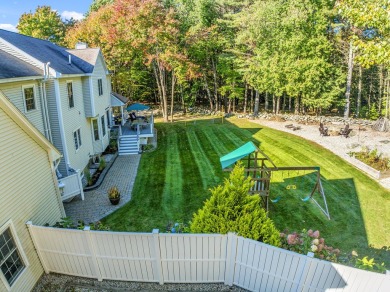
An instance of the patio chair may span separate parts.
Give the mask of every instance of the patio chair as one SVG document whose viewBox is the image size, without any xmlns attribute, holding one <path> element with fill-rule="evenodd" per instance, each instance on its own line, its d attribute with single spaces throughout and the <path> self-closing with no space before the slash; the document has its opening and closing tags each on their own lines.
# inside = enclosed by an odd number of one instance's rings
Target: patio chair
<svg viewBox="0 0 390 292">
<path fill-rule="evenodd" d="M 347 124 L 344 128 L 340 129 L 339 135 L 341 135 L 345 137 L 346 138 L 348 138 L 350 133 L 351 133 L 352 129 L 349 128 L 349 124 Z"/>
<path fill-rule="evenodd" d="M 324 126 L 324 125 L 321 121 L 320 125 L 319 130 L 321 136 L 329 136 L 328 132 L 328 128 Z"/>
</svg>

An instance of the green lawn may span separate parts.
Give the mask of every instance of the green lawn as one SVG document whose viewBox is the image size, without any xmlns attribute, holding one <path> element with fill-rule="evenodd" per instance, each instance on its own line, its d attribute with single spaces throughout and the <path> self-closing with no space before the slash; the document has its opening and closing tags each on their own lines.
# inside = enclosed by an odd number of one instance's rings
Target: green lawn
<svg viewBox="0 0 390 292">
<path fill-rule="evenodd" d="M 149 232 L 155 227 L 164 232 L 169 221 L 189 221 L 196 210 L 202 206 L 203 202 L 209 195 L 209 188 L 220 183 L 227 174 L 220 169 L 219 158 L 250 140 L 257 145 L 279 166 L 320 166 L 323 186 L 326 194 L 331 218 L 330 222 L 311 201 L 305 203 L 300 200 L 311 189 L 305 178 L 311 179 L 308 173 L 291 172 L 275 175 L 271 188 L 271 197 L 282 196 L 281 200 L 276 204 L 270 203 L 270 216 L 281 231 L 286 228 L 299 231 L 303 229 L 319 229 L 327 244 L 340 248 L 345 254 L 355 250 L 361 255 L 368 255 L 380 258 L 390 267 L 390 251 L 384 251 L 385 246 L 390 246 L 390 191 L 385 190 L 376 182 L 327 150 L 316 144 L 292 135 L 255 124 L 245 120 L 235 119 L 225 120 L 223 124 L 217 120 L 199 120 L 192 122 L 160 123 L 156 125 L 158 133 L 158 149 L 152 153 L 143 153 L 134 187 L 131 202 L 103 220 L 112 230 L 125 231 L 142 231 Z M 297 185 L 297 190 L 287 190 L 285 185 Z"/>
</svg>

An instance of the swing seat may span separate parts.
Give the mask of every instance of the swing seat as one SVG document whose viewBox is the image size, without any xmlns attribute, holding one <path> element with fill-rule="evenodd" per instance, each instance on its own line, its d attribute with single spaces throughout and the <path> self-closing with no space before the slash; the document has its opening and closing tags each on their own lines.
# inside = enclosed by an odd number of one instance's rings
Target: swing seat
<svg viewBox="0 0 390 292">
<path fill-rule="evenodd" d="M 276 197 L 275 199 L 271 199 L 269 200 L 273 203 L 277 203 L 281 198 L 281 196 Z"/>
<path fill-rule="evenodd" d="M 301 198 L 302 201 L 305 202 L 309 201 L 311 197 L 312 196 L 308 196 L 304 198 Z"/>
</svg>

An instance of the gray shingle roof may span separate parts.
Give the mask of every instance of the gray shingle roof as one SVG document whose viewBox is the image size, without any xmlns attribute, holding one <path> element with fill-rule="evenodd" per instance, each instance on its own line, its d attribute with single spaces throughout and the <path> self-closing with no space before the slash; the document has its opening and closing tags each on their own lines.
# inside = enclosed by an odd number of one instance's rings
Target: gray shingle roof
<svg viewBox="0 0 390 292">
<path fill-rule="evenodd" d="M 36 67 L 25 62 L 1 50 L 0 51 L 0 79 L 11 78 L 22 77 L 39 76 L 43 76 L 43 69 L 41 70 Z"/>
<path fill-rule="evenodd" d="M 50 67 L 63 74 L 78 74 L 91 73 L 93 70 L 93 66 L 87 62 L 72 54 L 71 60 L 72 60 L 71 64 L 68 63 L 69 52 L 64 48 L 56 45 L 48 41 L 39 39 L 8 31 L 0 29 L 0 37 L 31 56 L 44 63 L 50 62 Z"/>
<path fill-rule="evenodd" d="M 94 67 L 96 63 L 100 50 L 99 48 L 88 48 L 84 49 L 78 49 L 66 50 L 70 53 L 85 61 L 88 65 L 86 67 L 85 64 L 80 64 L 80 68 L 81 68 L 87 73 L 92 73 Z"/>
</svg>

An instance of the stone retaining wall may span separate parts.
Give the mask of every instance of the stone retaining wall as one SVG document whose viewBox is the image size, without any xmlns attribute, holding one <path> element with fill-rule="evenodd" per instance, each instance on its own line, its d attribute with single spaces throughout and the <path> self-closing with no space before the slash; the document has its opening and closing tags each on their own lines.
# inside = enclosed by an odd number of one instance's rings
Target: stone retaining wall
<svg viewBox="0 0 390 292">
<path fill-rule="evenodd" d="M 257 116 L 259 118 L 271 120 L 288 121 L 304 124 L 319 124 L 321 121 L 325 124 L 335 124 L 344 125 L 348 124 L 353 125 L 358 125 L 366 127 L 371 127 L 374 125 L 375 121 L 366 120 L 362 119 L 354 119 L 350 118 L 346 119 L 342 117 L 332 116 L 318 116 L 298 115 L 286 114 L 278 115 L 267 113 L 262 113 Z M 253 116 L 247 115 L 245 116 L 241 115 L 237 115 L 240 117 L 244 117 L 253 118 Z"/>
</svg>

